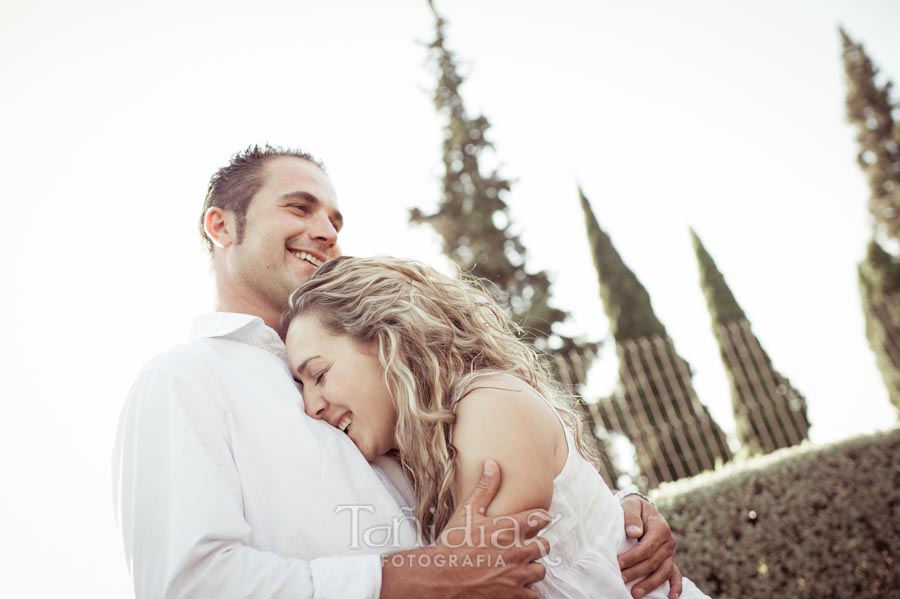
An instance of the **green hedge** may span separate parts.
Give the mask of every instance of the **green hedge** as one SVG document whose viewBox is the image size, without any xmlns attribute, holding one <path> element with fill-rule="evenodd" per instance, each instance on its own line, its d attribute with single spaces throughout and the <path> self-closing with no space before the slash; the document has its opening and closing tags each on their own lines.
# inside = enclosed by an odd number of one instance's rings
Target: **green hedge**
<svg viewBox="0 0 900 599">
<path fill-rule="evenodd" d="M 873 599 L 900 598 L 900 428 L 819 448 L 807 446 L 789 449 L 666 486 L 655 493 L 655 498 L 679 540 L 677 561 L 682 571 L 715 599 L 785 599 L 794 598 Z"/>
</svg>

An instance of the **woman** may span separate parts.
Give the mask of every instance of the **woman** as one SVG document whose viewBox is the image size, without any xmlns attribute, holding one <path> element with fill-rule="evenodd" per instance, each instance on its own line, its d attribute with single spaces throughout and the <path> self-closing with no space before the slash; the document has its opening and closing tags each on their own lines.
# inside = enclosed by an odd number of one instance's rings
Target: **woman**
<svg viewBox="0 0 900 599">
<path fill-rule="evenodd" d="M 486 291 L 473 282 L 457 281 L 419 263 L 390 258 L 344 258 L 328 261 L 292 295 L 288 313 L 287 352 L 292 371 L 301 384 L 307 413 L 344 431 L 370 462 L 384 453 L 397 455 L 412 484 L 416 499 L 415 512 L 423 542 L 432 542 L 448 522 L 458 497 L 468 496 L 477 482 L 485 458 L 495 458 L 503 467 L 503 482 L 487 514 L 513 513 L 530 508 L 546 508 L 556 520 L 544 533 L 552 545 L 546 578 L 535 587 L 545 597 L 630 597 L 630 586 L 624 583 L 615 557 L 632 545 L 625 537 L 622 509 L 597 472 L 582 436 L 579 417 L 568 396 L 555 386 L 534 349 L 518 337 L 520 331 Z M 685 580 L 682 598 L 705 596 Z M 667 583 L 647 596 L 662 599 L 669 593 Z"/>
</svg>

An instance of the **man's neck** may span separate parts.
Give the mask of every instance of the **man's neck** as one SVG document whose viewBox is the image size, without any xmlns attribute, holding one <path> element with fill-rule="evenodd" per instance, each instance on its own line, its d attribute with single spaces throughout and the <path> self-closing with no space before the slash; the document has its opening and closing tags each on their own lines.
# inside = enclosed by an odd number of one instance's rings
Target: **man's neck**
<svg viewBox="0 0 900 599">
<path fill-rule="evenodd" d="M 223 293 L 223 289 L 219 289 L 215 310 L 221 312 L 230 312 L 246 314 L 259 317 L 263 320 L 266 325 L 275 330 L 283 340 L 286 332 L 282 330 L 281 323 L 282 312 L 273 308 L 266 303 L 253 298 L 242 297 L 238 294 L 230 293 Z"/>
</svg>

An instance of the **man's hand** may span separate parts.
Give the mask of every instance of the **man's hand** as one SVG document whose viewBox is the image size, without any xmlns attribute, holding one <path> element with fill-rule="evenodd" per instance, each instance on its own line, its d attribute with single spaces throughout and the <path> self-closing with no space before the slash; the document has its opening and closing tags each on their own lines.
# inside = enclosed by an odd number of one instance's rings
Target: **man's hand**
<svg viewBox="0 0 900 599">
<path fill-rule="evenodd" d="M 682 588 L 682 576 L 674 562 L 676 541 L 668 524 L 655 506 L 634 494 L 623 499 L 621 503 L 624 511 L 626 535 L 639 541 L 636 545 L 618 557 L 619 564 L 625 582 L 641 581 L 632 588 L 632 597 L 638 599 L 667 581 L 670 583 L 669 599 L 676 599 L 680 596 Z"/>
<path fill-rule="evenodd" d="M 543 565 L 534 561 L 549 553 L 549 542 L 536 534 L 552 521 L 544 510 L 530 510 L 509 516 L 486 517 L 485 513 L 500 486 L 499 466 L 492 460 L 486 460 L 484 471 L 475 489 L 457 509 L 436 543 L 426 548 L 384 556 L 381 599 L 419 596 L 424 599 L 453 598 L 495 598 L 540 599 L 531 585 L 543 579 L 546 572 Z"/>
</svg>

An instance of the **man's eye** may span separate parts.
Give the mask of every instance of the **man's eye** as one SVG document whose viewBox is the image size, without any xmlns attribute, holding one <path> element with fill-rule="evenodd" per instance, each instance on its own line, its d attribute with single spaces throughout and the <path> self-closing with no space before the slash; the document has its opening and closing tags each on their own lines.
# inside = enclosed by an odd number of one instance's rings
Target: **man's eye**
<svg viewBox="0 0 900 599">
<path fill-rule="evenodd" d="M 309 209 L 307 205 L 303 204 L 294 204 L 290 205 L 290 207 L 298 211 L 301 215 L 305 215 L 309 213 Z"/>
</svg>

